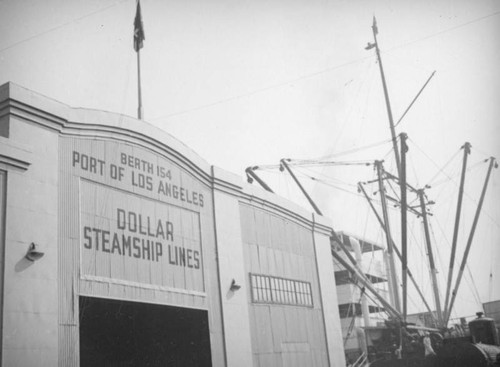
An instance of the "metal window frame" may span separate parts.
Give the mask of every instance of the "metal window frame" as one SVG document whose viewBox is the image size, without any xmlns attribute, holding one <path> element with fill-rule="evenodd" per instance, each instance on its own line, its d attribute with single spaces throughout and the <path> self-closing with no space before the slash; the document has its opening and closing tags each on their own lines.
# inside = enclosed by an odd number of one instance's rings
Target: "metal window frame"
<svg viewBox="0 0 500 367">
<path fill-rule="evenodd" d="M 249 280 L 251 297 L 252 303 L 259 304 L 264 304 L 285 305 L 312 308 L 314 307 L 311 282 L 275 276 L 256 273 L 249 273 Z"/>
</svg>

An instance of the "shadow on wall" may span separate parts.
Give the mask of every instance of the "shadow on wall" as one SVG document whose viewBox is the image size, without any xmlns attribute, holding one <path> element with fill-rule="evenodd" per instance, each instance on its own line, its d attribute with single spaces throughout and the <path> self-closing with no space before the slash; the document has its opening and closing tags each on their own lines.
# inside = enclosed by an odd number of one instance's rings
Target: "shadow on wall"
<svg viewBox="0 0 500 367">
<path fill-rule="evenodd" d="M 36 261 L 40 259 L 44 256 L 44 252 L 40 250 L 40 246 L 39 245 L 32 242 L 29 246 L 25 255 L 15 266 L 15 272 L 19 272 L 23 271 L 29 267 Z"/>
<path fill-rule="evenodd" d="M 241 285 L 237 284 L 235 280 L 236 279 L 232 279 L 230 286 L 227 293 L 226 294 L 226 299 L 229 300 L 233 298 L 235 294 L 241 287 Z"/>
<path fill-rule="evenodd" d="M 15 272 L 21 272 L 25 270 L 34 264 L 34 262 L 29 260 L 25 257 L 24 257 L 18 261 L 15 266 Z"/>
</svg>

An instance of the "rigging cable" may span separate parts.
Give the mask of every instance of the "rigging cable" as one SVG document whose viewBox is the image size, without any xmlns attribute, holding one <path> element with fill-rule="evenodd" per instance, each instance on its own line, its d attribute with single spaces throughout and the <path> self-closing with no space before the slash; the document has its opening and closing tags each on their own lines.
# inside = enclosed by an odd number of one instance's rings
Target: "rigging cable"
<svg viewBox="0 0 500 367">
<path fill-rule="evenodd" d="M 303 80 L 309 79 L 351 65 L 370 58 L 372 56 L 366 56 L 327 68 L 323 69 L 319 71 L 307 74 L 304 74 L 295 78 L 280 82 L 250 91 L 205 104 L 194 107 L 190 109 L 159 116 L 150 120 L 155 121 L 162 119 L 165 119 L 208 108 L 228 102 L 229 102 L 252 96 L 278 88 Z"/>
<path fill-rule="evenodd" d="M 365 296 L 379 309 L 379 312 L 383 312 L 388 316 L 386 317 L 391 317 L 391 314 L 378 302 L 381 302 L 377 299 L 375 299 L 371 296 L 370 292 L 365 292 Z M 357 281 L 351 283 L 356 286 L 360 289 L 362 290 L 364 287 L 362 287 Z M 334 264 L 343 268 L 340 264 L 334 260 Z"/>
<path fill-rule="evenodd" d="M 425 186 L 429 186 L 434 185 L 434 180 L 441 174 L 442 174 L 448 178 L 448 180 L 450 180 L 454 177 L 447 174 L 446 175 L 445 168 L 447 168 L 459 155 L 461 150 L 457 150 L 452 156 L 443 166 L 439 168 L 437 173 L 429 180 Z M 457 174 L 460 175 L 460 171 L 458 171 Z"/>
<path fill-rule="evenodd" d="M 397 49 L 402 48 L 406 46 L 414 43 L 423 41 L 455 30 L 466 26 L 483 20 L 500 14 L 500 10 L 495 12 L 491 13 L 469 21 L 441 31 L 428 35 L 424 37 L 395 46 L 386 50 L 385 52 L 391 51 Z"/>
<path fill-rule="evenodd" d="M 207 104 L 198 106 L 188 110 L 161 116 L 151 119 L 152 122 L 160 119 L 167 118 L 191 112 L 223 103 L 229 101 L 236 100 L 245 97 L 250 96 L 302 80 L 312 78 L 325 73 L 363 61 L 371 59 L 373 56 L 368 56 L 359 58 L 311 73 L 302 75 L 292 79 L 245 93 Z M 1 52 L 5 51 L 18 45 L 59 29 L 83 19 L 104 11 L 128 0 L 121 0 L 101 9 L 44 31 L 38 33 L 25 39 L 21 40 L 3 48 L 0 51 Z M 403 44 L 387 49 L 386 52 L 401 48 L 413 43 L 422 41 L 457 29 L 499 14 L 499 11 L 493 13 L 480 17 L 458 25 Z"/>
<path fill-rule="evenodd" d="M 469 285 L 471 289 L 477 303 L 482 307 L 482 303 L 480 299 L 480 294 L 479 296 L 478 288 L 475 282 L 470 269 L 470 267 L 467 262 L 465 266 L 468 272 L 469 277 L 468 282 L 469 280 Z M 446 237 L 445 232 L 442 227 L 437 220 L 434 220 L 443 237 L 445 242 L 448 246 L 450 249 L 451 245 L 449 241 L 448 241 Z M 430 225 L 432 234 L 434 238 L 434 241 L 436 241 L 435 233 L 434 232 L 433 227 L 434 226 Z M 458 259 L 455 258 L 455 260 L 454 265 L 458 268 L 460 265 Z M 436 247 L 438 251 L 438 256 L 439 254 L 439 246 L 436 246 Z M 441 259 L 439 258 L 439 259 L 441 263 Z"/>
<path fill-rule="evenodd" d="M 461 173 L 458 169 L 457 172 L 450 176 L 446 178 L 444 178 L 440 180 L 435 181 L 432 185 L 433 188 L 442 184 L 445 183 L 452 181 L 458 189 L 459 185 L 453 180 L 455 179 L 461 175 Z M 482 165 L 485 162 L 482 160 L 478 162 L 467 167 L 466 172 L 468 173 Z"/>
<path fill-rule="evenodd" d="M 314 159 L 309 159 L 306 161 L 321 161 L 332 158 L 359 152 L 360 151 L 367 150 L 374 147 L 380 146 L 387 143 L 391 142 L 391 139 L 388 139 L 381 141 L 364 146 L 332 154 L 324 156 Z M 280 167 L 280 165 L 272 164 L 274 165 L 253 165 L 252 168 L 262 170 L 271 169 L 275 169 Z M 300 161 L 300 159 L 292 159 L 295 160 Z M 358 164 L 362 161 L 357 161 Z"/>
<path fill-rule="evenodd" d="M 364 99 L 363 108 L 358 118 L 360 118 L 359 119 L 361 123 L 359 124 L 357 136 L 363 136 L 362 134 L 364 125 L 365 115 L 368 109 L 369 102 L 371 99 L 372 91 L 374 83 L 375 83 L 374 72 L 370 75 L 370 82 L 368 85 L 368 89 Z M 377 64 L 376 60 L 375 59 L 375 63 L 372 64 L 373 66 Z M 372 70 L 375 70 L 374 66 Z"/>
<path fill-rule="evenodd" d="M 0 48 L 0 53 L 7 50 L 26 42 L 52 32 L 59 29 L 67 26 L 73 23 L 75 23 L 81 20 L 102 12 L 121 3 L 128 1 L 129 0 L 121 0 L 114 3 L 110 5 L 87 14 L 77 18 L 71 20 L 67 22 L 38 33 L 36 34 L 14 43 L 1 49 Z"/>
<path fill-rule="evenodd" d="M 494 268 L 497 272 L 497 267 L 493 265 L 498 263 L 500 260 L 500 252 L 497 251 L 495 256 L 490 256 L 490 262 L 489 283 L 489 293 L 488 297 L 490 302 L 492 301 L 493 293 L 493 278 L 494 280 L 493 270 Z M 492 186 L 494 187 L 498 187 L 497 176 L 493 175 L 492 178 Z M 490 234 L 490 239 L 493 232 L 494 228 L 490 227 L 489 226 Z M 497 216 L 500 212 L 497 205 Z M 498 236 L 498 230 L 494 233 Z"/>
<path fill-rule="evenodd" d="M 494 217 L 486 210 L 483 208 L 481 212 L 482 213 L 488 217 L 492 223 L 493 224 L 498 228 L 500 228 L 500 223 L 496 221 Z M 471 201 L 477 205 L 478 205 L 478 201 L 471 196 L 467 191 L 464 191 L 464 195 L 468 197 Z M 489 159 L 486 159 L 479 163 L 488 163 Z M 493 171 L 491 177 L 494 178 L 495 176 L 494 172 Z"/>
<path fill-rule="evenodd" d="M 361 304 L 362 299 L 363 295 L 365 292 L 365 287 L 362 287 L 361 290 L 359 299 L 357 303 L 356 304 L 350 303 L 348 308 L 347 315 L 348 317 L 349 315 L 351 310 L 351 306 L 355 305 L 354 306 L 354 311 L 352 314 L 352 318 L 349 325 L 344 342 L 344 347 L 346 346 L 348 339 L 349 339 L 355 324 L 355 320 L 357 316 L 357 306 Z M 357 285 L 356 283 L 352 283 L 356 285 Z"/>
<path fill-rule="evenodd" d="M 354 106 L 358 104 L 354 103 L 358 100 L 361 90 L 365 83 L 367 78 L 367 74 L 373 75 L 373 64 L 369 58 L 368 61 L 369 68 L 365 68 L 365 75 L 361 79 L 361 83 L 359 83 L 357 90 L 353 98 L 351 99 L 352 101 L 347 109 L 346 117 L 334 142 L 333 147 L 337 146 L 337 144 L 342 135 L 345 128 L 351 120 L 351 116 L 354 110 Z M 369 90 L 372 88 L 370 83 Z M 346 87 L 342 90 L 345 92 Z M 370 78 L 371 81 L 374 78 Z M 365 107 L 366 109 L 366 104 Z"/>
<path fill-rule="evenodd" d="M 317 181 L 320 183 L 321 183 L 326 186 L 331 187 L 336 189 L 350 194 L 361 198 L 364 198 L 364 196 L 356 191 L 357 192 L 349 191 L 349 190 L 336 185 L 331 183 L 325 182 L 321 182 L 323 181 L 318 179 Z M 380 204 L 380 200 L 372 199 L 372 201 L 377 203 Z M 388 206 L 388 209 L 391 210 L 398 210 L 391 206 Z M 304 177 L 304 175 L 301 175 L 301 177 Z"/>
<path fill-rule="evenodd" d="M 272 85 L 238 95 L 195 107 L 190 109 L 164 115 L 151 119 L 151 121 L 154 121 L 162 119 L 167 119 L 176 116 L 215 106 L 227 102 L 251 96 L 290 84 L 299 81 L 315 77 L 329 72 L 338 69 L 372 58 L 372 56 L 366 56 L 327 68 L 313 73 L 307 74 Z M 454 30 L 499 14 L 500 14 L 500 11 L 481 17 L 436 33 L 387 49 L 386 52 L 401 48 L 413 43 L 422 41 Z"/>
<path fill-rule="evenodd" d="M 366 150 L 386 144 L 392 142 L 392 139 L 387 139 L 356 148 L 351 149 L 344 151 L 323 156 L 316 159 L 317 160 L 321 160 L 339 157 L 340 156 L 346 155 L 359 152 L 359 151 Z"/>
<path fill-rule="evenodd" d="M 411 154 L 407 154 L 407 156 L 409 163 L 407 163 L 408 167 L 409 165 L 411 169 L 413 174 L 413 178 L 415 179 L 415 184 L 412 186 L 416 187 L 420 187 L 419 178 L 419 176 L 416 171 L 415 166 L 416 166 L 413 159 L 415 155 Z M 409 147 L 408 148 L 409 150 Z M 408 179 L 407 180 L 408 182 Z"/>
<path fill-rule="evenodd" d="M 418 150 L 438 169 L 438 172 L 430 181 L 434 180 L 437 175 L 439 175 L 439 173 L 443 173 L 444 175 L 448 177 L 444 171 L 443 170 L 460 152 L 460 150 L 457 151 L 443 167 L 440 167 L 424 150 L 417 145 L 415 141 L 414 142 L 411 138 L 407 138 L 413 145 Z"/>
<path fill-rule="evenodd" d="M 406 227 L 408 228 L 408 232 L 411 236 L 411 238 L 408 238 L 408 245 L 409 249 L 413 248 L 417 248 L 420 253 L 421 254 L 419 258 L 423 258 L 422 249 L 418 246 L 411 246 L 412 244 L 415 240 L 414 229 L 415 221 L 413 220 L 411 221 L 410 222 L 410 226 Z M 414 297 L 415 295 L 416 289 L 411 293 L 409 292 L 410 288 L 409 286 L 407 296 L 408 298 L 412 303 L 416 310 L 421 309 L 422 305 L 421 300 L 421 296 L 420 296 L 416 299 L 420 301 L 416 302 Z M 408 266 L 409 269 L 412 270 L 412 274 L 417 275 L 413 273 L 413 271 L 418 270 L 418 274 L 422 274 L 422 270 L 420 269 L 415 269 L 414 265 L 413 267 Z M 424 262 L 420 261 L 419 263 L 420 265 Z M 422 288 L 421 290 L 423 294 L 424 293 Z M 413 238 L 413 241 L 410 240 Z M 414 278 L 416 278 L 415 275 Z"/>
<path fill-rule="evenodd" d="M 430 234 L 432 238 L 434 246 L 432 247 L 436 249 L 437 265 L 436 270 L 439 272 L 437 269 L 441 268 L 442 269 L 446 269 L 443 265 L 443 261 L 441 251 L 440 252 L 441 246 L 437 246 L 437 239 L 434 231 L 433 224 L 432 222 L 436 221 L 431 219 L 430 217 L 428 223 L 429 226 Z M 443 298 L 442 289 L 441 287 L 439 290 L 438 288 L 440 300 L 441 299 Z M 445 238 L 445 242 L 448 243 L 448 240 L 447 242 Z M 441 228 L 440 226 L 437 227 Z"/>
<path fill-rule="evenodd" d="M 298 160 L 300 159 L 291 159 L 287 162 L 292 166 L 297 167 L 307 167 L 328 166 L 326 167 L 333 166 L 369 166 L 373 164 L 371 161 L 322 161 L 306 159 Z"/>
<path fill-rule="evenodd" d="M 480 306 L 481 308 L 483 307 L 482 304 L 478 290 L 478 288 L 476 284 L 469 265 L 467 264 L 466 263 L 466 267 L 471 283 L 472 283 L 472 287 L 473 293 L 475 297 L 477 302 Z"/>
<path fill-rule="evenodd" d="M 319 172 L 314 172 L 307 168 L 302 168 L 302 171 L 301 169 L 297 169 L 296 171 L 303 176 L 311 179 L 315 181 L 327 183 L 325 182 L 336 182 L 343 185 L 356 188 L 358 186 L 357 185 L 346 182 L 342 180 L 333 178 Z M 325 178 L 319 178 L 311 175 L 314 174 L 318 174 L 323 176 Z M 311 172 L 310 174 L 302 172 L 305 171 Z"/>
<path fill-rule="evenodd" d="M 411 235 L 412 243 L 419 244 L 425 243 L 425 240 L 423 232 L 423 224 L 419 221 L 418 221 L 421 228 L 418 232 L 421 236 L 420 240 L 418 240 L 415 233 L 416 231 L 414 227 L 416 222 L 411 220 L 412 226 L 408 228 L 408 233 Z M 422 278 L 423 287 L 422 288 L 422 293 L 426 294 L 426 289 L 428 289 L 430 281 L 430 278 L 427 278 L 427 283 L 424 283 L 423 276 L 424 273 L 428 273 L 429 269 L 427 267 L 427 271 L 424 271 L 423 267 L 429 262 L 423 261 L 419 262 L 420 266 L 419 273 Z M 411 246 L 411 248 L 415 248 L 419 251 L 421 260 L 426 258 L 426 251 L 423 250 L 422 246 Z"/>
</svg>

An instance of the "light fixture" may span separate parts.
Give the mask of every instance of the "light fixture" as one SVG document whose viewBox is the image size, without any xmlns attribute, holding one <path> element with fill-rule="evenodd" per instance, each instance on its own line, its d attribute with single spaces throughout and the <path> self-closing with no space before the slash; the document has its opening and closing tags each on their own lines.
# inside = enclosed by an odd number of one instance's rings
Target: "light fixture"
<svg viewBox="0 0 500 367">
<path fill-rule="evenodd" d="M 26 252 L 25 258 L 33 262 L 43 257 L 44 256 L 44 252 L 40 251 L 38 245 L 32 242 L 29 247 L 27 253 Z"/>
<path fill-rule="evenodd" d="M 232 279 L 232 281 L 230 287 L 230 291 L 233 291 L 234 292 L 240 289 L 241 287 L 240 285 L 236 283 L 235 279 Z"/>
</svg>

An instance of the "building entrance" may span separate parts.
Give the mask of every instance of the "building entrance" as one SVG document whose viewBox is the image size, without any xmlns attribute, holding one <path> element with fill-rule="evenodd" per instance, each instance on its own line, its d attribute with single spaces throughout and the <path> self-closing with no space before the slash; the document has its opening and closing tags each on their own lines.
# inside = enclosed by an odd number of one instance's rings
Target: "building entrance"
<svg viewBox="0 0 500 367">
<path fill-rule="evenodd" d="M 112 300 L 89 297 L 80 297 L 80 367 L 115 366 L 211 366 L 211 354 L 207 311 L 142 303 Z"/>
</svg>

